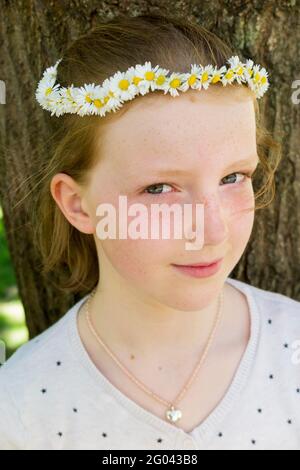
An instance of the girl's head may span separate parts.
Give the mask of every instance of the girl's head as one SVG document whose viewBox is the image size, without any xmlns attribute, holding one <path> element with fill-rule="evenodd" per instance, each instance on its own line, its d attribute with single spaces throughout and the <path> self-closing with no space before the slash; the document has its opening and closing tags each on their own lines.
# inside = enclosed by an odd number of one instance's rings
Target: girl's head
<svg viewBox="0 0 300 470">
<path fill-rule="evenodd" d="M 75 292 L 89 292 L 98 282 L 100 273 L 100 285 L 113 282 L 137 292 L 145 298 L 182 309 L 199 308 L 199 286 L 204 285 L 206 303 L 222 285 L 241 257 L 249 240 L 253 226 L 255 209 L 265 207 L 274 198 L 274 173 L 280 160 L 280 147 L 262 127 L 258 104 L 253 92 L 246 86 L 235 84 L 225 86 L 214 85 L 207 90 L 189 90 L 175 97 L 156 91 L 123 104 L 122 108 L 103 117 L 67 114 L 56 118 L 58 126 L 58 141 L 45 172 L 36 200 L 36 207 L 33 211 L 37 242 L 43 258 L 45 273 L 55 269 L 62 270 L 66 277 L 58 279 L 62 288 Z M 101 83 L 116 72 L 147 61 L 173 71 L 188 72 L 192 63 L 210 64 L 220 67 L 235 53 L 213 34 L 201 26 L 173 17 L 147 15 L 136 17 L 120 17 L 99 26 L 73 43 L 65 52 L 58 67 L 57 81 L 63 86 L 80 86 L 86 83 Z M 99 204 L 108 203 L 115 207 L 118 221 L 120 195 L 127 196 L 127 204 L 141 203 L 150 210 L 150 204 L 204 204 L 204 243 L 202 249 L 186 251 L 186 239 L 113 239 L 99 240 L 95 229 L 100 218 L 95 214 Z M 179 275 L 171 264 L 189 264 L 214 260 L 224 256 L 221 270 L 212 277 L 198 280 Z M 263 202 L 262 206 L 257 204 L 259 197 Z"/>
</svg>

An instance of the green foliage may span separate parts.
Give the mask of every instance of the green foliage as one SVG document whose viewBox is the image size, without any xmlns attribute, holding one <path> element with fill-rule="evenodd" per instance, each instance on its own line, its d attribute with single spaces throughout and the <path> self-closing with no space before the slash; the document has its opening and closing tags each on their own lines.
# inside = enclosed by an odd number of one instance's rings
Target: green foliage
<svg viewBox="0 0 300 470">
<path fill-rule="evenodd" d="M 6 358 L 7 360 L 19 346 L 28 340 L 28 331 L 25 322 L 25 317 L 23 307 L 18 295 L 16 280 L 9 253 L 3 222 L 3 216 L 1 206 L 0 208 L 0 340 L 4 341 L 6 348 Z"/>
</svg>

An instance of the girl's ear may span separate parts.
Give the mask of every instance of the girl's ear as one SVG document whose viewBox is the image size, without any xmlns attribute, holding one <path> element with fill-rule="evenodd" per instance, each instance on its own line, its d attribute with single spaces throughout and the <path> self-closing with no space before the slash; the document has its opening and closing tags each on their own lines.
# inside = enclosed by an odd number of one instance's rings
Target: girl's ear
<svg viewBox="0 0 300 470">
<path fill-rule="evenodd" d="M 95 232 L 92 219 L 88 213 L 83 210 L 83 205 L 82 192 L 79 185 L 68 175 L 64 173 L 58 173 L 51 179 L 50 188 L 52 196 L 62 212 L 70 223 L 80 231 L 84 233 L 90 234 Z"/>
</svg>

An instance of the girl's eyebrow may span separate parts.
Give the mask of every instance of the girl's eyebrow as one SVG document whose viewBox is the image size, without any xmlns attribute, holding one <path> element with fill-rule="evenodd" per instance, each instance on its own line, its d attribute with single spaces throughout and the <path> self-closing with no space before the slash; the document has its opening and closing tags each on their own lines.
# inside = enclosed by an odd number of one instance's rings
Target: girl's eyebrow
<svg viewBox="0 0 300 470">
<path fill-rule="evenodd" d="M 176 169 L 172 168 L 168 169 L 161 169 L 161 171 L 158 167 L 158 169 L 152 173 L 152 171 L 150 176 L 170 175 L 174 176 L 181 175 L 188 175 L 195 172 L 193 170 L 191 171 L 184 169 Z M 253 156 L 251 156 L 247 158 L 238 160 L 231 163 L 226 169 L 229 170 L 238 166 L 245 165 L 243 166 L 251 165 L 255 166 L 259 163 L 259 159 L 257 155 L 255 155 L 255 159 L 254 161 Z"/>
<path fill-rule="evenodd" d="M 236 166 L 237 165 L 254 165 L 254 163 L 256 167 L 259 162 L 260 161 L 258 156 L 256 154 L 255 157 L 255 161 L 253 160 L 253 156 L 247 157 L 249 158 L 239 160 L 229 165 L 226 169 L 230 169 Z"/>
</svg>

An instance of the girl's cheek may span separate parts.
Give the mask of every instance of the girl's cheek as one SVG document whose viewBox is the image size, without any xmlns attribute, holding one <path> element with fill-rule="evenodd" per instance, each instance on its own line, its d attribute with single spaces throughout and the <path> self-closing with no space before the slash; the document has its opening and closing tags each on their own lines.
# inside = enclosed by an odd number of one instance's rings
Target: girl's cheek
<svg viewBox="0 0 300 470">
<path fill-rule="evenodd" d="M 144 282 L 148 279 L 151 279 L 155 273 L 155 269 L 161 260 L 159 257 L 159 249 L 157 253 L 153 248 L 153 240 L 128 240 L 118 240 L 114 241 L 108 240 L 102 242 L 102 248 L 110 262 L 121 276 L 136 282 Z"/>
<path fill-rule="evenodd" d="M 225 208 L 228 215 L 231 219 L 238 217 L 238 218 L 252 214 L 253 215 L 255 203 L 253 188 L 251 182 L 246 182 L 245 184 L 237 188 L 230 188 L 229 190 L 225 190 L 221 196 L 223 205 Z"/>
<path fill-rule="evenodd" d="M 255 202 L 252 184 L 247 184 L 243 187 L 236 191 L 230 191 L 226 196 L 227 222 L 229 229 L 230 237 L 233 248 L 236 252 L 243 252 L 245 249 L 249 240 L 253 228 L 255 213 L 254 208 Z"/>
</svg>

